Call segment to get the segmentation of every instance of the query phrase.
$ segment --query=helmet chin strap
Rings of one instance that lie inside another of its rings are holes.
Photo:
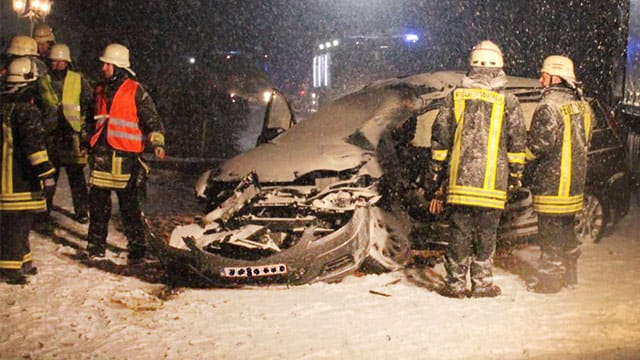
[[[110,83],[113,83],[125,76],[125,70],[114,65],[113,69],[114,69],[112,77],[106,80]]]

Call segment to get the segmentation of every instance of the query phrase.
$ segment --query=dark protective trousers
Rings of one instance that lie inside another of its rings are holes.
[[[496,247],[496,234],[501,214],[501,210],[478,207],[466,206],[453,206],[451,216],[451,226],[449,243],[446,251],[445,264],[449,286],[461,289],[465,287],[466,275],[467,270],[470,264],[471,279],[473,287],[485,287],[492,284],[492,277],[493,257]]]
[[[72,197],[74,212],[77,216],[86,216],[89,208],[88,201],[88,192],[87,183],[85,178],[84,169],[86,165],[82,164],[76,164],[60,165],[56,164],[57,171],[54,176],[57,184],[59,178],[60,168],[64,168],[67,175]],[[47,210],[51,212],[54,194],[47,198]]]
[[[108,233],[108,226],[112,210],[111,191],[115,191],[117,195],[125,233],[128,240],[129,257],[138,258],[144,256],[146,248],[145,243],[145,235],[139,198],[139,189],[136,187],[129,187],[125,189],[119,190],[104,189],[95,187],[91,187],[89,196],[90,208],[90,221],[88,237],[89,244],[94,248],[104,250],[106,247],[106,241]]]
[[[576,250],[579,244],[574,228],[575,224],[575,215],[571,214],[562,216],[546,216],[538,213],[539,225],[539,242],[542,253],[555,258],[560,258]]]
[[[541,292],[557,292],[563,286],[577,284],[577,262],[580,255],[579,244],[574,228],[575,222],[575,215],[571,214],[559,216],[547,216],[539,214],[539,241],[541,252],[540,265],[539,274],[540,272],[539,287]]]
[[[31,253],[29,243],[29,233],[34,221],[34,213],[25,211],[13,212],[0,211],[0,270],[5,273],[12,272],[21,273],[24,265],[31,266]]]

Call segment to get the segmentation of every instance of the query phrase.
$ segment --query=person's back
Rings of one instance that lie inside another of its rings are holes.
[[[483,41],[472,50],[470,62],[471,69],[458,88],[446,97],[433,125],[431,142],[432,158],[430,171],[427,175],[427,193],[434,193],[443,180],[445,169],[449,172],[445,181],[447,205],[451,205],[451,230],[445,258],[445,267],[447,271],[447,284],[440,292],[444,296],[459,298],[466,297],[466,275],[470,272],[472,292],[468,296],[479,297],[492,297],[500,294],[501,290],[492,280],[493,257],[496,243],[496,232],[501,213],[505,206],[508,188],[519,185],[524,162],[525,132],[523,115],[517,98],[503,92],[507,77],[502,70],[503,63],[501,50],[490,41]]]
[[[507,196],[509,168],[509,147],[513,145],[524,148],[524,133],[517,137],[513,132],[523,132],[521,126],[511,121],[512,115],[519,111],[519,103],[515,96],[504,93],[503,88],[506,83],[506,77],[500,69],[472,69],[464,80],[462,86],[453,91],[449,100],[452,104],[455,131],[459,132],[459,137],[454,134],[449,135],[453,140],[451,155],[447,203],[498,209],[502,210]],[[521,138],[520,144],[512,144],[513,139]],[[468,189],[475,189],[471,193]]]
[[[527,142],[527,166],[532,168],[533,179],[530,187],[533,195],[533,206],[538,215],[539,231],[539,242],[541,251],[539,275],[529,283],[529,288],[535,291],[545,293],[554,293],[566,286],[577,285],[577,261],[580,254],[579,244],[574,229],[575,214],[583,209],[583,195],[586,178],[588,147],[592,127],[593,111],[587,101],[582,98],[582,92],[575,77],[573,62],[567,57],[554,55],[546,58],[541,69],[540,82],[544,88],[542,100],[534,112]]]
[[[553,86],[544,90],[542,100],[536,110],[537,121],[532,123],[530,138],[542,139],[546,137],[554,140],[539,159],[533,178],[531,189],[536,196],[543,195],[570,197],[575,198],[574,205],[582,206],[582,197],[586,176],[588,145],[588,140],[591,124],[591,109],[587,102],[579,99],[574,90],[563,86]],[[567,168],[567,153],[563,151],[563,146],[568,146],[568,140],[571,144],[571,156],[570,163],[571,169]],[[566,176],[547,176],[556,172],[562,168],[564,161]],[[543,203],[535,201],[534,206],[538,211],[545,212]],[[564,194],[559,194],[558,191],[561,181],[565,181]],[[542,152],[542,148],[538,147],[532,143],[530,150]],[[564,139],[565,135],[571,139]],[[568,203],[564,205],[573,205]]]
[[[27,282],[25,275],[35,274],[28,236],[32,226],[35,212],[40,212],[46,210],[46,204],[42,184],[46,193],[55,184],[53,177],[55,170],[49,160],[45,145],[40,112],[34,104],[34,100],[37,95],[37,88],[35,84],[37,73],[33,61],[28,57],[18,57],[9,64],[5,83],[0,96],[2,126],[0,140],[2,144],[0,151],[2,182],[0,191],[0,274],[8,283],[23,284]]]

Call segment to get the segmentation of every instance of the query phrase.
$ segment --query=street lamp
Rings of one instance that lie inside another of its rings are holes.
[[[44,18],[50,13],[51,9],[52,2],[49,0],[13,0],[13,10],[21,17],[28,17],[33,24],[34,18]]]

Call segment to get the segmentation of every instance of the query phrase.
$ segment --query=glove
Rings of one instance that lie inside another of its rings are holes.
[[[56,188],[56,183],[54,178],[52,177],[47,177],[43,179],[42,180],[42,185],[44,196],[48,199],[52,198],[55,192]]]
[[[444,208],[444,199],[445,195],[443,186],[442,188],[441,186],[435,193],[433,198],[431,200],[429,206],[429,211],[431,214],[436,215],[442,212]]]
[[[156,146],[154,149],[154,155],[157,160],[164,160],[165,156],[165,151],[163,147],[161,146]]]

